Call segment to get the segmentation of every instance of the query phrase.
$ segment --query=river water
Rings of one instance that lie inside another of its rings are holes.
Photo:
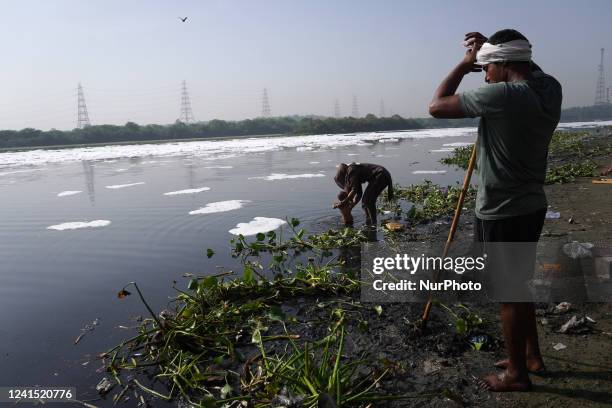
[[[455,147],[471,143],[475,138],[475,128],[435,129],[402,132],[284,137],[262,137],[153,144],[120,145],[0,153],[0,380],[0,386],[76,386],[78,399],[95,398],[95,385],[104,375],[95,356],[129,335],[128,331],[117,327],[135,325],[131,318],[146,312],[135,296],[119,301],[116,294],[127,282],[136,281],[155,310],[167,307],[173,279],[185,286],[184,273],[213,274],[218,268],[235,266],[229,252],[230,231],[247,234],[276,227],[287,217],[298,217],[307,230],[321,230],[340,225],[339,212],[330,208],[338,191],[332,179],[338,162],[370,162],[384,165],[392,174],[394,183],[409,184],[428,179],[439,184],[452,184],[462,180],[464,172],[438,163]],[[364,221],[358,206],[355,212],[357,225]],[[206,259],[206,248],[215,249],[215,257]],[[582,127],[590,124],[573,124],[565,127]],[[75,338],[86,332],[76,345]]]

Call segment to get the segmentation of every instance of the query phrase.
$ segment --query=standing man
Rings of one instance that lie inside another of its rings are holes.
[[[561,85],[552,77],[542,72],[531,59],[531,43],[517,30],[506,29],[497,32],[488,39],[478,32],[466,33],[464,45],[469,48],[462,60],[439,85],[429,107],[430,114],[437,118],[481,117],[477,148],[478,190],[475,209],[476,217],[475,239],[482,242],[538,242],[548,204],[543,188],[545,180],[548,146],[560,118],[562,96]],[[501,320],[508,358],[495,364],[504,372],[483,377],[478,383],[490,391],[527,391],[532,387],[528,374],[545,370],[538,343],[534,303],[501,302]],[[485,87],[456,94],[457,89],[466,73],[485,71]],[[524,275],[516,279],[525,279]]]

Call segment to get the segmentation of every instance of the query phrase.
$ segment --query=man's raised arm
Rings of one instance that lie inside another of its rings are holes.
[[[464,45],[469,48],[464,57],[460,62],[448,75],[437,88],[429,107],[429,114],[436,118],[462,118],[466,116],[461,107],[459,98],[455,93],[465,75],[471,72],[478,72],[483,69],[475,64],[477,51],[488,38],[477,32],[472,32],[465,35]]]

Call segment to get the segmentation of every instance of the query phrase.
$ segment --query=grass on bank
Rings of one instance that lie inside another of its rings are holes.
[[[546,184],[560,184],[573,182],[577,177],[590,177],[595,175],[595,171],[598,167],[597,163],[590,159],[594,156],[607,153],[612,152],[611,146],[603,146],[585,143],[593,135],[588,132],[555,131],[552,137],[549,149],[549,163],[546,175]],[[455,149],[451,155],[440,160],[441,163],[448,165],[454,165],[466,170],[472,150],[472,146],[463,146]]]

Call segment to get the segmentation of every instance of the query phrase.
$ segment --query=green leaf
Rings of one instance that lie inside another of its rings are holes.
[[[472,348],[477,351],[480,351],[484,343],[478,342],[474,343],[471,343]]]
[[[253,269],[251,265],[247,264],[244,268],[243,279],[246,283],[252,283],[254,280],[254,274]]]
[[[207,289],[215,286],[219,283],[218,282],[217,278],[213,276],[210,276],[206,278],[200,283],[200,286]]]
[[[196,290],[198,287],[198,280],[194,278],[195,279],[191,279],[188,284],[188,289],[191,290]]]
[[[281,322],[285,321],[286,317],[285,313],[282,311],[281,307],[277,305],[272,305],[274,306],[271,306],[267,314],[267,317],[271,320],[279,321]]]
[[[231,396],[232,392],[232,387],[228,384],[227,384],[221,389],[220,394],[220,398],[223,399],[227,398],[227,397]]]
[[[215,253],[213,249],[209,248],[206,251],[207,258],[211,258]]]
[[[456,322],[456,332],[459,334],[466,334],[468,330],[468,325],[465,319],[459,318],[457,318],[455,324]]]
[[[295,228],[296,227],[300,224],[300,223],[299,219],[295,218],[292,218],[290,222],[291,226]]]
[[[379,317],[382,314],[383,310],[383,309],[381,305],[376,305],[375,307],[374,305],[374,309]]]
[[[260,232],[261,233],[257,233],[256,237],[257,241],[264,241],[265,237],[265,234]]]
[[[301,239],[303,236],[305,232],[305,230],[304,229],[300,229],[297,234],[297,237]]]
[[[259,329],[257,327],[253,332],[251,341],[253,342],[251,343],[257,344],[261,343],[262,339],[261,338],[261,333]]]

